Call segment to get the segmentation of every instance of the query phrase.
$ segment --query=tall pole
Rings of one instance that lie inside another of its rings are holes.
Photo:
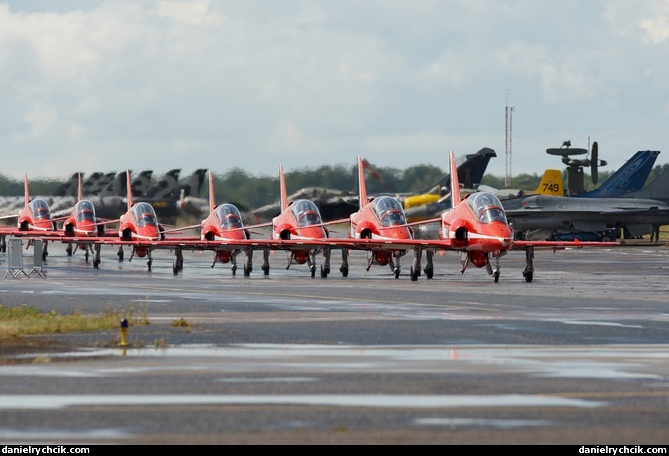
[[[505,176],[505,188],[511,188],[512,184],[512,172],[511,168],[512,158],[512,118],[514,107],[508,107],[508,92],[507,90],[506,98],[505,121],[505,161],[506,165]]]

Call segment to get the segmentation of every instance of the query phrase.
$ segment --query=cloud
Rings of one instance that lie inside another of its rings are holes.
[[[208,1],[112,1],[24,2],[11,0],[0,5],[0,95],[6,108],[0,115],[0,148],[40,158],[33,164],[48,173],[67,162],[67,154],[86,151],[96,157],[88,171],[154,167],[158,156],[166,169],[187,168],[196,155],[199,167],[240,167],[252,173],[275,174],[280,161],[288,169],[334,164],[354,164],[357,155],[367,155],[381,166],[404,167],[427,162],[446,167],[445,154],[450,148],[463,155],[489,146],[499,153],[488,169],[498,174],[504,172],[505,123],[504,110],[507,99],[516,109],[513,120],[514,169],[535,172],[557,165],[544,151],[568,139],[583,148],[589,136],[600,141],[602,158],[613,164],[623,162],[639,149],[665,149],[669,83],[666,58],[668,5],[667,0],[587,2],[452,0],[381,0],[328,2]],[[23,165],[9,164],[4,171],[19,176]]]
[[[36,107],[33,111],[25,115],[24,119],[30,126],[30,134],[33,136],[42,136],[55,122],[56,117],[52,109],[42,105]]]
[[[216,13],[210,10],[211,0],[197,0],[195,1],[186,1],[182,2],[176,1],[163,1],[158,3],[153,12],[156,16],[165,17],[193,26],[202,26],[215,27],[225,20]]]

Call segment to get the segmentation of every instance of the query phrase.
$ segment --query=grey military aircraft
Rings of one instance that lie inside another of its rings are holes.
[[[566,240],[563,236],[567,235],[582,240],[614,240],[624,228],[633,238],[652,233],[652,226],[669,225],[669,204],[658,200],[620,197],[616,198],[582,198],[536,195],[522,199],[502,202],[510,223],[519,237],[525,239],[551,239]],[[598,235],[600,239],[591,239],[592,235]]]
[[[669,223],[666,212],[669,201],[669,190],[665,194],[667,199],[662,201],[654,197],[640,198],[641,190],[660,152],[647,150],[639,151],[614,173],[596,190],[567,197],[539,195],[500,198],[508,217],[516,232],[518,237],[526,239],[589,240],[605,240],[617,238],[623,233],[627,237],[638,237],[652,232],[652,227]],[[662,182],[666,180],[665,189],[669,189],[669,172],[667,176],[652,183],[646,188],[659,188],[663,186]]]

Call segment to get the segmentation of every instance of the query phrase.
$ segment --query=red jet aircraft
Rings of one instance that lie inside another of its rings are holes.
[[[616,242],[592,242],[588,243],[549,241],[528,241],[514,240],[514,232],[507,220],[503,205],[494,194],[487,192],[474,192],[461,197],[454,152],[450,150],[451,184],[451,209],[444,211],[440,218],[436,220],[440,223],[439,242],[432,244],[436,249],[427,249],[427,265],[425,269],[427,278],[432,278],[434,250],[452,250],[459,251],[462,268],[460,272],[464,273],[470,263],[479,268],[485,268],[497,283],[500,276],[500,259],[511,250],[524,250],[526,254],[526,267],[522,274],[527,282],[532,282],[534,273],[533,260],[535,248],[563,249],[569,246],[580,248],[584,246],[607,246],[620,245]],[[414,258],[414,265],[411,272],[411,279],[415,281],[420,274],[421,248],[416,248]],[[495,262],[494,267],[491,263],[492,258]]]
[[[231,203],[215,204],[215,198],[212,172],[209,170],[209,200],[210,214],[202,221],[201,228],[201,240],[214,241],[222,241],[221,247],[216,249],[216,253],[212,269],[218,260],[223,263],[232,263],[231,269],[234,276],[237,269],[236,256],[244,250],[246,254],[246,261],[243,267],[244,276],[249,276],[252,271],[252,264],[253,250],[251,247],[243,248],[237,248],[233,247],[228,249],[224,248],[226,243],[233,243],[240,240],[246,240],[250,239],[250,231],[244,226],[241,214],[238,208]]]
[[[413,232],[406,219],[402,204],[395,198],[387,195],[368,198],[366,188],[364,171],[365,167],[362,158],[358,156],[359,204],[359,210],[350,216],[350,222],[349,239],[366,239],[385,242],[384,248],[376,248],[368,249],[368,271],[374,263],[383,266],[389,265],[396,279],[400,274],[400,258],[408,252],[405,248],[389,249],[388,246],[398,241],[404,241],[413,239]],[[349,267],[345,258],[346,269]]]
[[[156,246],[176,249],[175,274],[182,268],[183,258],[180,251],[188,248],[195,250],[212,250],[216,252],[213,267],[217,261],[232,262],[233,276],[236,270],[236,256],[242,252],[246,252],[246,262],[244,266],[244,275],[249,276],[252,269],[252,258],[254,249],[263,251],[263,270],[265,275],[269,275],[269,252],[278,250],[287,251],[289,255],[287,270],[293,263],[309,265],[311,276],[315,277],[316,265],[315,256],[323,251],[324,260],[321,269],[321,277],[325,278],[330,271],[329,261],[331,248],[337,248],[336,241],[328,239],[329,232],[322,221],[317,206],[310,200],[298,200],[288,203],[283,167],[280,167],[280,187],[282,211],[272,222],[253,225],[244,227],[240,213],[236,206],[228,203],[215,206],[212,174],[210,172],[210,213],[202,222],[200,226],[201,233],[199,238],[184,236],[167,236],[164,241],[155,242]],[[273,228],[270,239],[250,239],[250,229],[271,225]],[[197,225],[174,229],[169,231],[181,231],[198,227]],[[340,223],[342,219],[327,223]]]
[[[475,192],[461,197],[454,152],[450,151],[450,156],[452,208],[444,212],[440,218],[428,220],[419,223],[440,223],[439,239],[427,240],[418,239],[396,240],[381,242],[371,239],[363,239],[351,244],[352,248],[361,249],[380,249],[392,252],[402,249],[414,250],[414,261],[411,270],[411,280],[415,282],[420,274],[422,250],[427,252],[427,264],[425,271],[428,279],[433,278],[433,255],[435,251],[460,251],[463,274],[470,263],[479,268],[484,267],[497,283],[500,275],[499,259],[511,250],[524,250],[526,254],[526,267],[522,274],[527,282],[531,282],[534,274],[533,261],[535,248],[563,249],[567,247],[608,247],[621,245],[617,242],[594,242],[528,241],[514,240],[513,231],[508,222],[502,204],[496,196],[487,192]],[[490,262],[492,258],[496,259],[494,269]]]
[[[155,249],[168,249],[176,251],[172,272],[177,275],[183,268],[183,249],[200,250],[214,250],[215,258],[212,267],[219,261],[226,263],[231,262],[234,276],[237,268],[236,257],[242,251],[246,252],[247,258],[244,267],[244,276],[249,276],[252,270],[252,258],[254,246],[269,250],[274,249],[289,250],[296,245],[294,241],[251,240],[249,229],[269,225],[268,223],[244,227],[241,214],[237,207],[229,203],[216,205],[213,184],[213,174],[209,172],[210,214],[198,225],[182,227],[167,230],[158,222],[154,211],[149,203],[133,203],[131,190],[128,191],[128,211],[119,219],[119,237],[115,239],[100,239],[104,244],[119,245],[119,259],[123,258],[122,247],[130,244],[133,248],[133,254],[141,257],[148,256],[148,266],[151,270],[151,251]],[[193,228],[200,228],[200,236],[189,236],[171,235]]]
[[[507,220],[502,204],[496,196],[487,192],[476,192],[465,195],[464,200],[461,195],[454,152],[450,150],[451,186],[451,209],[444,211],[439,219],[431,219],[440,223],[439,238],[441,242],[437,249],[459,251],[461,254],[462,274],[470,263],[480,268],[485,267],[489,274],[493,276],[495,283],[499,280],[500,271],[499,266],[499,260],[514,246],[513,231]],[[414,264],[411,271],[411,279],[415,281],[420,274],[421,248],[415,249]],[[434,250],[427,249],[427,264],[425,271],[428,279],[433,277],[433,256]],[[533,273],[529,267],[524,273],[526,280],[531,281]],[[495,259],[495,265],[494,270],[490,262],[491,257]],[[521,247],[520,243],[515,245],[516,248]]]
[[[83,198],[83,190],[82,186],[81,173],[78,173],[78,196],[77,201],[72,209],[70,214],[63,223],[62,228],[63,241],[68,243],[66,250],[69,257],[79,248],[85,250],[85,260],[88,261],[89,257],[89,250],[93,257],[93,267],[98,268],[100,261],[100,244],[89,238],[105,236],[104,222],[96,217],[95,208],[94,204],[89,200]],[[84,238],[82,239],[66,239],[68,238]],[[73,250],[73,243],[75,246]]]
[[[16,216],[4,217],[9,218],[17,217],[17,223],[16,228],[6,227],[0,228],[0,236],[2,236],[2,250],[6,251],[6,236],[11,235],[18,237],[25,237],[30,238],[26,249],[32,244],[33,240],[40,237],[54,232],[57,228],[56,221],[52,218],[50,209],[48,204],[44,199],[38,198],[30,199],[27,171],[24,174],[24,183],[25,205],[21,208]],[[42,259],[45,260],[48,254],[47,247],[47,241],[44,240],[42,255]]]
[[[40,239],[46,244],[47,241],[60,241],[68,244],[66,251],[69,257],[79,248],[85,250],[85,261],[89,260],[89,252],[94,255],[93,265],[96,269],[100,262],[100,245],[98,237],[105,236],[104,222],[95,216],[95,208],[92,202],[83,198],[81,173],[78,173],[78,198],[69,215],[61,218],[53,219],[54,223],[58,220],[63,220],[62,229],[46,230],[22,230],[15,234],[16,237],[25,237],[31,240]],[[43,204],[39,203],[42,209]]]
[[[246,252],[246,261],[243,267],[244,276],[249,276],[252,271],[253,245],[243,242],[250,239],[250,228],[270,225],[268,223],[245,227],[239,209],[231,203],[216,205],[213,181],[213,174],[209,170],[209,215],[198,225],[172,230],[177,231],[199,227],[201,231],[200,237],[196,239],[206,242],[191,242],[189,237],[175,238],[166,237],[167,241],[174,243],[177,257],[175,264],[174,273],[177,274],[183,265],[182,249],[189,246],[194,249],[209,249],[215,251],[214,261],[211,267],[213,268],[218,261],[222,263],[232,263],[232,274],[236,275],[237,265],[236,256],[242,252]]]
[[[131,179],[129,169],[126,173],[127,191],[127,211],[117,220],[111,220],[104,223],[118,223],[118,237],[99,237],[96,242],[111,245],[118,245],[119,249],[117,254],[121,262],[124,256],[123,247],[128,245],[133,249],[129,262],[136,255],[141,258],[147,257],[147,267],[150,272],[152,263],[151,251],[159,246],[161,241],[165,240],[165,229],[158,221],[155,211],[152,205],[146,202],[133,202]]]
[[[280,191],[281,211],[279,215],[273,218],[271,238],[274,242],[269,244],[269,248],[263,249],[263,262],[262,269],[265,275],[269,275],[269,250],[287,250],[289,255],[287,269],[294,263],[308,265],[312,279],[316,275],[316,255],[322,252],[323,260],[320,270],[321,277],[325,279],[330,272],[330,254],[333,247],[337,248],[335,240],[329,242],[329,231],[325,225],[340,223],[349,219],[337,220],[323,223],[318,207],[313,201],[306,199],[299,199],[289,203],[286,189],[284,171],[280,164]],[[340,270],[346,278],[348,270],[342,266]]]

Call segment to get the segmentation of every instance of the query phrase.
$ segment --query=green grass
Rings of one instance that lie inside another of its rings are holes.
[[[0,340],[29,335],[50,334],[57,333],[104,330],[119,328],[121,318],[127,319],[130,326],[137,325],[148,325],[149,321],[146,311],[147,307],[143,305],[139,315],[136,315],[135,307],[132,302],[129,309],[106,309],[98,316],[85,316],[79,310],[67,315],[62,315],[55,311],[44,312],[34,307],[30,307],[25,304],[15,307],[7,307],[0,304]]]

